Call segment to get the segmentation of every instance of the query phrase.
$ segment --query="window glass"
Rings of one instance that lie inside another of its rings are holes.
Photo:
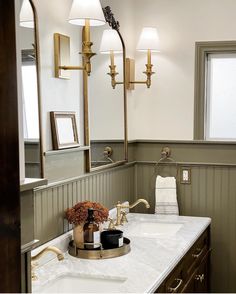
[[[227,53],[225,54],[208,54],[207,63],[206,100],[205,125],[205,140],[220,140],[229,141],[236,140],[236,54]]]
[[[22,78],[23,90],[22,88],[23,94],[23,104],[24,126],[24,138],[27,139],[39,139],[39,127],[38,106],[38,102],[37,83],[36,66],[34,65],[23,65],[22,68]]]

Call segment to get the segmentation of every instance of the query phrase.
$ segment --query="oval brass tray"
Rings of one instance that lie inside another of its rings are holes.
[[[124,238],[124,245],[121,247],[113,249],[102,249],[92,250],[80,249],[75,246],[73,240],[69,243],[68,251],[70,255],[71,255],[78,258],[87,259],[104,259],[113,258],[125,255],[129,253],[131,249],[130,246],[130,241],[128,238]]]

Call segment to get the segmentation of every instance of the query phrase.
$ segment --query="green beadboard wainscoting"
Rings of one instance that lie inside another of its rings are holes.
[[[133,202],[134,192],[134,164],[132,163],[119,167],[85,175],[75,178],[51,184],[35,190],[34,198],[35,212],[35,238],[40,240],[40,244],[52,239],[66,232],[72,228],[64,217],[65,210],[78,202],[87,200],[99,202],[111,209],[119,200],[122,201],[128,200]]]
[[[223,166],[188,164],[182,165],[191,169],[191,184],[180,184],[179,178],[177,184],[177,191],[180,210],[180,215],[191,216],[207,216],[212,218],[211,232],[212,248],[212,292],[235,292],[236,286],[236,257],[235,253],[236,233],[236,166]],[[137,185],[136,191],[140,191],[136,195],[142,195],[152,204],[152,211],[154,211],[155,196],[154,189],[151,183],[154,185],[154,181],[150,180],[153,176],[154,164],[142,163],[137,163],[135,170],[135,181]],[[173,166],[169,168],[169,174],[174,176],[175,169]],[[135,212],[145,212],[140,207]],[[160,174],[162,174],[163,168],[160,168]],[[165,175],[167,175],[167,168],[165,168]]]
[[[125,155],[124,152],[124,141],[120,140],[94,140],[90,142],[91,148],[91,158],[94,160],[105,160],[105,158],[103,154],[105,146],[106,147],[111,147],[112,149],[112,154],[110,157],[114,162],[124,160]]]

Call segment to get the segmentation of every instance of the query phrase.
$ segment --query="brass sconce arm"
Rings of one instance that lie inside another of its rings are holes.
[[[152,68],[153,66],[151,62],[151,50],[148,50],[147,54],[147,58],[146,71],[143,72],[147,77],[146,81],[130,81],[130,84],[146,84],[147,88],[150,88],[151,86],[151,78],[153,74],[154,74],[156,73],[152,71]]]
[[[60,66],[57,68],[64,70],[85,70],[85,67],[79,66]]]
[[[81,70],[86,72],[89,77],[91,73],[91,58],[97,54],[92,52],[92,46],[93,44],[90,40],[90,22],[91,21],[87,20],[85,22],[85,26],[83,27],[82,42],[82,52],[80,52],[83,58],[83,65],[81,66],[69,66],[62,63],[66,63],[69,61],[70,57],[70,38],[66,36],[64,36],[60,34],[54,34],[54,43],[55,49],[54,47],[55,63],[55,77],[62,78],[68,78],[67,74],[63,73],[63,71],[77,70]]]

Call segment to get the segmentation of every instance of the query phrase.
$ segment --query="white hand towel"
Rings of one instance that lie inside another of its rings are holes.
[[[155,211],[156,214],[168,214],[179,215],[179,210],[177,201],[176,184],[176,179],[173,177],[165,177],[157,176],[156,180],[155,193],[156,200]]]

